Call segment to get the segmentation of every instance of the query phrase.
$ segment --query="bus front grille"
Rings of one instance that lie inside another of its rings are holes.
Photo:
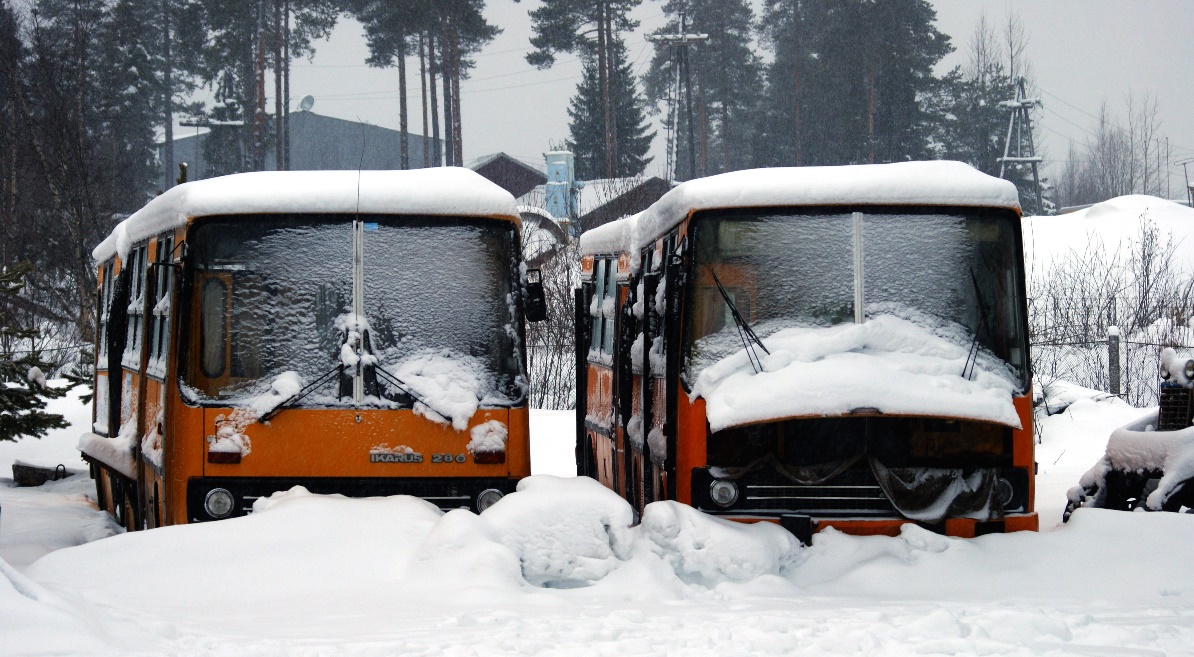
[[[869,468],[852,468],[822,484],[814,485],[804,485],[796,483],[777,472],[758,471],[744,475],[738,482],[743,488],[743,498],[736,507],[735,511],[787,512],[817,516],[891,516],[899,514],[878,484]]]

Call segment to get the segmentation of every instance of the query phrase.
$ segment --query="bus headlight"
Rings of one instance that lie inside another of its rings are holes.
[[[734,481],[719,479],[712,482],[710,486],[710,497],[715,504],[722,507],[728,507],[732,505],[737,501],[739,494],[738,486]]]
[[[487,489],[478,494],[476,501],[476,506],[479,513],[484,511],[492,506],[503,497],[503,493],[496,489]]]
[[[208,492],[204,501],[204,508],[208,515],[216,519],[221,519],[230,515],[233,510],[235,501],[234,497],[230,491],[222,488],[215,488]]]
[[[1164,364],[1160,368],[1160,376],[1162,380],[1168,380],[1171,375],[1168,369]]]
[[[1194,360],[1188,360],[1185,365],[1184,372],[1188,381],[1194,379]]]

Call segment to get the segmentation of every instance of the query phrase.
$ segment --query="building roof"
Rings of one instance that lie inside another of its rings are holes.
[[[192,182],[176,186],[157,197],[117,226],[93,252],[96,261],[103,261],[118,253],[123,260],[132,245],[153,235],[186,225],[191,219],[202,216],[275,213],[341,213],[439,215],[507,218],[518,223],[519,214],[513,198],[509,193],[476,173],[460,167],[439,167],[404,171],[296,171],[243,173]]]
[[[524,194],[536,186],[546,183],[547,177],[544,172],[514,157],[503,152],[498,152],[475,159],[465,166],[470,169],[491,180],[517,197]]]

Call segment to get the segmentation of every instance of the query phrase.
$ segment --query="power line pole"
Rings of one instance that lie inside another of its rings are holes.
[[[1003,157],[999,158],[1000,166],[1000,178],[1005,178],[1009,163],[1013,165],[1030,164],[1034,181],[1034,189],[1037,202],[1037,213],[1045,213],[1038,168],[1043,158],[1036,156],[1031,124],[1030,109],[1042,105],[1040,98],[1027,98],[1025,90],[1025,78],[1021,75],[1017,80],[1015,99],[1001,102],[999,106],[1011,110]],[[1012,154],[1014,140],[1015,155]]]
[[[686,20],[684,14],[681,14],[681,29],[679,34],[656,34],[645,37],[652,42],[666,44],[674,47],[677,76],[683,76],[685,90],[686,118],[688,125],[688,145],[690,169],[690,178],[695,176],[696,170],[695,140],[692,113],[691,76],[689,64],[688,48],[690,44],[704,42],[709,39],[709,34],[692,34],[686,33]],[[668,112],[672,116],[677,116],[674,108]],[[672,99],[673,107],[678,99],[674,96]]]

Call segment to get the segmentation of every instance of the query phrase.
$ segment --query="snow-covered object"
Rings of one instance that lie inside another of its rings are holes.
[[[961,376],[970,350],[963,331],[951,331],[947,325],[933,329],[893,315],[877,315],[863,323],[811,328],[782,328],[769,334],[764,325],[756,327],[771,355],[758,351],[764,370],[756,373],[743,347],[730,351],[738,336],[730,330],[707,336],[694,344],[694,353],[728,354],[700,368],[691,395],[705,398],[707,417],[712,431],[747,423],[802,416],[838,416],[859,408],[874,409],[883,414],[940,416],[993,421],[1018,429],[1021,425],[1012,400],[1019,387],[1009,367],[990,353],[980,352],[971,377]]]
[[[1163,371],[1167,371],[1169,375],[1165,380],[1176,384],[1187,385],[1191,383],[1190,378],[1186,376],[1185,372],[1186,366],[1190,359],[1180,355],[1171,347],[1166,347],[1161,352],[1159,356],[1160,365]]]
[[[459,356],[446,351],[425,351],[408,358],[395,368],[395,375],[417,395],[420,401],[415,404],[415,412],[434,421],[451,425],[458,431],[465,431],[469,420],[492,392],[493,386],[490,375],[484,365],[469,357]]]
[[[1107,474],[1113,470],[1142,473],[1164,472],[1157,486],[1144,501],[1150,510],[1160,510],[1177,487],[1187,481],[1194,480],[1194,426],[1176,431],[1156,431],[1159,414],[1154,411],[1112,432],[1104,456],[1078,480],[1080,485],[1070,490],[1069,499],[1078,505],[1093,501],[1087,498],[1087,491],[1098,491],[1104,488]]]
[[[514,198],[505,190],[474,172],[460,167],[440,167],[402,171],[274,171],[243,173],[196,181],[176,186],[157,197],[117,226],[92,254],[97,261],[104,261],[116,254],[124,258],[132,245],[155,234],[182,226],[192,217],[255,213],[324,213],[399,214],[519,217]]]
[[[508,429],[506,424],[498,420],[490,420],[471,428],[470,433],[470,441],[466,446],[466,451],[473,453],[496,453],[505,451],[508,437]]]
[[[735,171],[685,182],[670,191],[645,211],[612,227],[612,222],[581,236],[580,249],[583,254],[613,253],[625,250],[637,251],[684,220],[691,211],[722,208],[833,205],[920,205],[1006,208],[1020,210],[1018,194],[1013,183],[986,175],[964,163],[948,161],[928,161],[885,164],[820,167],[782,167]]]
[[[672,567],[678,577],[687,582],[713,586],[723,581],[744,582],[766,575],[778,575],[795,562],[801,546],[791,533],[775,524],[765,522],[744,524],[709,516],[687,505],[668,501],[649,504],[645,509],[638,531],[641,540],[649,543],[651,550]]]
[[[581,235],[579,244],[580,252],[585,255],[606,254],[615,254],[631,250],[632,245],[637,234],[637,226],[640,219],[647,211],[643,211],[637,214],[615,220],[587,231]]]
[[[45,375],[40,368],[36,366],[33,366],[28,369],[27,376],[28,381],[42,388],[47,386]]]
[[[517,493],[505,497],[482,514],[482,518],[495,528],[495,538],[518,555],[523,577],[532,585],[561,587],[588,584],[604,577],[631,556],[634,537],[632,511],[622,498],[591,478],[563,479],[546,475],[520,480]]]
[[[139,444],[137,422],[135,416],[123,424],[116,437],[107,437],[92,433],[86,433],[81,436],[77,447],[80,452],[98,460],[130,479],[137,479],[136,449]]]

